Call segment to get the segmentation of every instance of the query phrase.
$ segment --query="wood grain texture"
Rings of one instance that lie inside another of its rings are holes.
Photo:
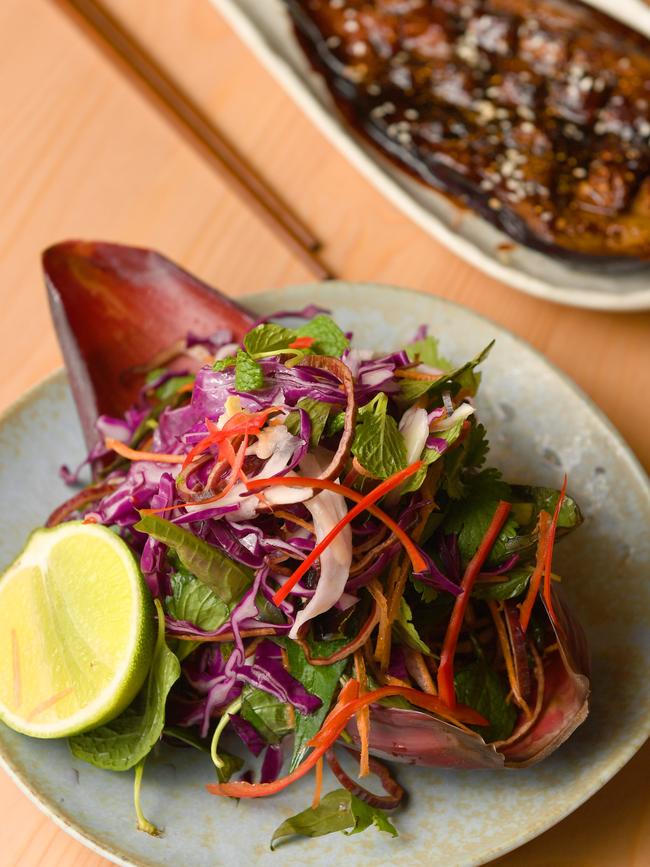
[[[0,370],[0,409],[60,364],[40,276],[39,253],[48,244],[67,237],[98,238],[154,246],[234,296],[310,278],[305,270],[88,41],[48,0],[4,0],[0,5],[0,100],[3,122],[0,150],[2,205],[0,212]],[[650,313],[615,315],[562,307],[524,296],[485,277],[441,247],[383,200],[318,133],[235,37],[206,0],[111,0],[111,9],[128,24],[304,218],[326,244],[325,258],[343,278],[398,283],[453,299],[501,323],[525,339],[576,380],[613,421],[644,464],[650,469],[650,406],[644,385],[650,370]],[[503,866],[640,867],[650,862],[650,814],[646,783],[650,770],[649,745],[595,797],[551,831],[495,863]],[[0,867],[95,867],[108,863],[54,827],[3,774],[0,778]]]

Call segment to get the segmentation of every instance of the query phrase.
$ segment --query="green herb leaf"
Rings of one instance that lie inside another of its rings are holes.
[[[341,432],[345,426],[345,411],[338,411],[340,412],[330,413],[327,424],[325,428],[324,435],[327,438],[335,435]]]
[[[473,424],[464,441],[452,451],[445,454],[445,470],[441,481],[441,485],[452,499],[461,499],[466,493],[465,475],[469,471],[479,470],[484,464],[489,448],[489,444],[487,440],[485,427],[481,424]]]
[[[266,353],[288,348],[289,344],[295,340],[297,335],[295,330],[287,328],[274,323],[266,323],[260,325],[248,332],[244,338],[244,345],[249,355],[253,356],[260,353]]]
[[[426,655],[431,655],[430,647],[421,639],[413,622],[413,617],[412,612],[403,595],[400,602],[400,607],[398,617],[393,624],[393,633],[401,643]]]
[[[160,738],[165,723],[165,704],[169,691],[180,675],[180,662],[165,643],[163,607],[158,602],[158,632],[150,671],[144,686],[132,704],[117,718],[93,730],[69,739],[70,748],[76,757],[103,769],[121,771],[134,767],[147,755]]]
[[[559,491],[551,488],[514,485],[512,489],[515,501],[512,514],[519,524],[516,534],[507,540],[505,544],[506,553],[510,555],[517,553],[523,556],[532,555],[536,549],[538,539],[537,524],[540,511],[544,510],[553,516],[559,496]],[[559,513],[556,538],[559,539],[571,532],[582,524],[583,517],[577,503],[571,498],[566,496]]]
[[[258,732],[270,743],[275,744],[279,742],[283,736],[293,731],[293,716],[288,705],[270,694],[249,684],[245,684],[242,693],[242,704],[240,712],[241,716],[255,727]]]
[[[146,515],[135,525],[135,529],[156,539],[175,551],[184,568],[209,587],[224,603],[229,604],[239,600],[245,591],[253,582],[253,571],[237,563],[217,548],[196,537],[193,533],[158,516]]]
[[[223,600],[218,597],[208,585],[186,571],[176,573],[171,576],[172,594],[165,601],[165,606],[169,615],[177,620],[188,621],[198,628],[205,631],[214,631],[226,622],[230,614],[230,608]]]
[[[381,393],[360,410],[351,451],[364,468],[377,478],[385,479],[406,467],[407,455],[405,442],[395,419],[387,413],[388,399],[386,393]]]
[[[231,367],[235,366],[236,362],[236,358],[234,356],[230,356],[223,359],[219,359],[214,361],[213,366],[213,370],[217,371],[221,371]]]
[[[408,356],[411,361],[418,361],[430,367],[447,371],[453,369],[453,364],[439,353],[439,342],[435,337],[427,336],[421,340],[415,341],[408,345],[406,349]]]
[[[312,427],[311,426],[310,444],[314,446],[318,445],[326,425],[330,410],[330,404],[309,398],[302,398],[298,401],[297,406],[307,412],[310,418]],[[290,432],[295,436],[299,435],[300,427],[300,423],[299,414],[294,411],[287,416],[285,423]]]
[[[296,714],[293,752],[290,765],[290,773],[299,765],[308,750],[307,743],[319,730],[325,717],[329,711],[332,700],[340,679],[348,663],[347,658],[328,665],[313,666],[308,662],[300,645],[291,640],[278,641],[287,651],[290,674],[302,683],[309,692],[319,697],[322,701],[321,707],[311,714]],[[347,639],[338,639],[320,642],[309,639],[310,651],[314,657],[325,657],[334,653],[346,643]]]
[[[490,468],[483,470],[469,479],[466,484],[466,491],[464,499],[451,502],[444,524],[446,533],[458,533],[459,550],[466,564],[476,552],[489,526],[500,500],[512,501],[512,492],[509,486],[501,480],[501,474],[495,469]],[[494,546],[488,562],[499,563],[508,556],[507,542],[516,535],[517,522],[511,515],[504,525]]]
[[[274,832],[271,842],[272,850],[280,840],[293,836],[308,837],[316,837],[339,831],[349,830],[349,833],[358,833],[373,825],[395,837],[398,833],[384,812],[366,804],[346,789],[340,789],[326,794],[316,808],[309,808],[286,820]]]
[[[350,343],[340,328],[330,317],[323,314],[319,314],[298,329],[296,333],[297,337],[305,336],[315,338],[310,350],[311,353],[340,357]]]
[[[235,388],[241,392],[250,392],[264,388],[264,375],[261,366],[245,352],[240,350],[237,354],[235,369]]]
[[[194,382],[195,378],[193,375],[180,376],[172,377],[164,382],[155,389],[155,395],[158,400],[164,403],[168,403],[177,393],[180,388],[186,385]]]
[[[509,690],[505,679],[488,665],[484,658],[480,658],[463,669],[458,671],[454,679],[456,695],[459,702],[473,708],[490,721],[490,725],[472,727],[488,742],[508,738],[512,732],[517,718],[517,709],[506,701]]]
[[[511,570],[503,581],[495,582],[480,582],[475,584],[471,594],[473,598],[488,600],[488,599],[501,601],[516,598],[524,594],[528,586],[529,581],[532,574],[532,568],[522,568]]]
[[[480,383],[480,376],[475,373],[475,368],[486,359],[494,344],[494,340],[474,358],[459,367],[449,370],[440,379],[430,382],[424,382],[417,380],[403,380],[400,386],[400,397],[407,402],[412,403],[424,394],[432,396],[441,394],[445,391],[449,391],[454,394],[464,388],[471,395],[475,394]]]

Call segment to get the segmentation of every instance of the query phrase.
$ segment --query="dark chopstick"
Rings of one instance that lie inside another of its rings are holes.
[[[269,187],[254,169],[234,148],[206,115],[183,89],[170,78],[135,38],[96,0],[54,0],[66,12],[75,13],[76,22],[84,25],[98,41],[101,47],[110,49],[110,55],[147,95],[154,98],[156,105],[207,161],[219,169],[225,179],[242,197],[251,208],[319,279],[328,279],[332,274],[317,256],[321,243],[279,197]]]

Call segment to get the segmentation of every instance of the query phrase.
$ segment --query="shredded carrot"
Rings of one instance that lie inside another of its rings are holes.
[[[449,708],[456,708],[456,697],[454,685],[454,657],[466,610],[474,582],[496,541],[510,511],[511,504],[500,500],[492,519],[476,552],[466,568],[461,584],[461,593],[456,598],[443,643],[438,674],[438,692],[440,697]]]
[[[401,541],[408,553],[415,572],[423,571],[426,567],[426,563],[414,544],[401,528],[381,510],[371,508],[375,502],[416,472],[422,465],[422,461],[416,461],[405,469],[394,474],[376,487],[373,491],[364,496],[359,495],[354,491],[338,484],[319,479],[300,477],[277,477],[253,480],[247,483],[248,489],[254,491],[277,485],[292,487],[308,487],[332,490],[350,499],[357,501],[357,505],[347,513],[312,551],[283,586],[277,591],[273,598],[274,604],[279,605],[322,553],[339,533],[348,524],[360,513],[367,510],[384,521]]]
[[[96,517],[92,516],[85,516],[82,522],[84,524],[94,524],[98,523],[98,521]]]
[[[520,622],[522,630],[525,633],[528,627],[533,607],[537,597],[544,570],[549,533],[549,528],[550,516],[546,511],[542,510],[539,515],[538,520],[538,540],[536,554],[536,565],[530,579],[527,595],[520,607]]]
[[[377,604],[379,615],[379,625],[375,655],[375,659],[382,659],[384,650],[383,644],[389,631],[387,627],[388,621],[388,608],[387,601],[378,579],[374,577],[368,585],[368,589],[375,600]]]
[[[105,446],[120,455],[120,456],[133,461],[148,461],[160,463],[181,464],[185,461],[185,455],[167,454],[136,450],[113,438],[107,437],[105,440]]]
[[[12,650],[13,684],[13,689],[14,709],[18,709],[22,703],[22,685],[20,659],[20,650],[16,630],[12,628],[11,632]]]
[[[360,778],[368,775],[370,771],[369,766],[370,713],[368,706],[357,712],[356,719],[361,745],[360,755],[359,774]],[[355,676],[359,683],[359,692],[361,696],[367,692],[367,680],[365,663],[361,649],[354,652],[354,658]]]
[[[389,675],[384,675],[386,684],[408,688],[412,688],[410,683],[408,683],[400,678]]]
[[[551,589],[551,575],[553,552],[556,531],[559,519],[560,510],[566,494],[568,477],[565,472],[562,488],[559,495],[549,531],[548,543],[546,550],[546,556],[543,593],[547,609],[552,621],[557,624],[557,617],[554,610]]]
[[[315,781],[315,789],[312,804],[312,809],[316,809],[320,805],[323,779],[323,756],[320,756],[316,764]]]
[[[275,794],[306,774],[319,760],[337,739],[351,718],[363,708],[381,699],[394,695],[401,695],[416,706],[428,710],[454,722],[458,721],[472,724],[483,725],[488,724],[487,720],[471,708],[460,706],[453,712],[437,698],[413,689],[395,686],[387,686],[358,696],[359,683],[352,678],[341,690],[336,705],[327,717],[318,733],[307,744],[315,748],[295,771],[285,777],[270,783],[251,783],[240,781],[206,786],[207,790],[213,794],[239,798],[246,797],[260,797]]]
[[[28,715],[25,719],[29,722],[49,708],[60,701],[74,691],[72,687],[63,690],[53,695],[49,698],[37,705]]]
[[[394,375],[397,378],[402,378],[423,381],[429,381],[434,382],[439,380],[444,374],[434,374],[415,370],[411,368],[405,368],[399,369],[399,368],[395,370]]]
[[[188,382],[180,386],[177,390],[177,394],[192,393],[194,386],[194,381]]]
[[[488,606],[495,625],[499,642],[506,667],[506,671],[512,694],[516,703],[524,712],[528,718],[531,712],[527,703],[521,694],[515,670],[513,657],[505,626],[500,614],[500,608],[494,600],[488,600]]]
[[[265,424],[270,414],[277,412],[281,409],[276,405],[255,413],[249,413],[245,411],[235,412],[220,429],[212,420],[206,418],[205,423],[209,433],[191,449],[185,460],[185,466],[189,465],[196,457],[204,452],[212,445],[217,445],[236,436],[258,432]]]

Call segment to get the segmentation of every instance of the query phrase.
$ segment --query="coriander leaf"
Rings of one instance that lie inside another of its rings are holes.
[[[459,548],[463,559],[466,564],[475,554],[490,524],[500,500],[512,501],[512,493],[510,487],[502,481],[499,471],[491,468],[483,470],[468,480],[464,499],[451,502],[444,523],[445,532],[458,534]],[[508,554],[507,545],[508,540],[515,536],[517,524],[513,517],[509,517],[504,525],[494,546],[488,562],[497,563],[505,559]]]
[[[423,602],[426,604],[433,602],[438,596],[438,591],[430,585],[418,579],[412,579],[412,583],[414,588],[419,594]]]
[[[453,369],[453,364],[440,354],[437,338],[428,336],[420,340],[413,342],[406,347],[406,351],[411,361],[418,361],[430,367],[447,371]]]
[[[348,833],[358,833],[373,825],[382,831],[390,833],[393,837],[397,836],[397,832],[384,811],[366,804],[346,789],[340,789],[329,793],[321,799],[320,804],[315,808],[310,807],[285,821],[274,832],[271,842],[271,850],[282,839],[294,836],[311,837],[321,836],[338,831],[348,831]]]
[[[295,340],[297,335],[295,330],[287,328],[274,323],[266,323],[260,325],[248,332],[244,338],[244,347],[250,356],[261,353],[266,353],[287,348],[289,344]]]
[[[512,570],[505,576],[503,581],[495,582],[481,582],[475,584],[471,594],[473,598],[485,600],[489,599],[501,601],[518,597],[524,594],[527,588],[532,572],[532,568],[521,568]]]
[[[175,551],[183,566],[211,589],[223,602],[228,604],[239,600],[245,591],[252,584],[253,574],[249,568],[237,563],[217,548],[200,539],[189,531],[158,516],[146,515],[133,528],[156,539]]]
[[[413,616],[410,608],[403,595],[400,602],[400,607],[398,617],[393,624],[393,632],[401,643],[426,655],[431,655],[430,647],[421,639],[413,622]]]
[[[553,516],[560,492],[551,488],[524,486],[513,486],[514,502],[512,514],[519,524],[517,533],[507,540],[505,544],[506,553],[510,555],[517,553],[522,556],[533,553],[536,549],[538,537],[537,524],[540,511],[544,510]],[[582,524],[583,517],[577,503],[567,495],[560,509],[556,538],[561,538]]]
[[[308,398],[302,398],[298,401],[297,406],[305,411],[309,415],[311,422],[311,427],[310,444],[314,446],[318,445],[326,425],[330,410],[330,405],[324,402]],[[299,435],[300,425],[299,413],[295,411],[289,414],[285,422],[286,426],[294,436]]]
[[[466,493],[465,475],[467,471],[480,469],[484,464],[489,448],[489,444],[485,436],[486,432],[485,427],[481,424],[476,424],[471,426],[467,436],[453,451],[446,453],[444,458],[445,464],[441,485],[452,499],[461,499]]]
[[[268,743],[278,743],[283,736],[293,730],[293,716],[290,706],[265,691],[246,683],[242,691],[242,703],[240,715],[258,730]]]
[[[480,658],[462,670],[458,671],[454,679],[455,690],[458,701],[476,710],[490,721],[490,725],[473,727],[488,742],[505,739],[512,733],[517,717],[517,711],[513,704],[506,702],[509,690],[504,678],[488,666],[484,658]]]
[[[328,316],[319,314],[298,329],[296,333],[298,337],[305,336],[315,338],[310,351],[314,353],[336,357],[340,357],[349,346],[349,342],[337,324]]]
[[[221,371],[236,365],[236,358],[231,356],[221,359],[215,360],[213,364],[213,370],[217,371]]]
[[[264,387],[264,375],[261,366],[245,352],[240,350],[237,354],[235,369],[235,388],[240,392],[249,392],[258,390]]]
[[[328,712],[340,678],[349,662],[347,658],[328,665],[313,666],[308,662],[300,645],[291,640],[277,642],[283,645],[287,652],[290,674],[302,683],[308,692],[318,696],[322,701],[321,707],[311,714],[296,714],[293,752],[290,765],[290,773],[294,770],[302,760],[307,751],[307,742],[316,734]],[[309,638],[310,650],[314,657],[331,655],[346,643],[348,639],[331,640],[319,642]]]
[[[158,617],[158,630],[151,667],[145,685],[130,706],[114,720],[88,732],[69,738],[69,744],[72,752],[76,757],[103,769],[121,771],[134,767],[145,757],[160,738],[165,723],[165,704],[169,691],[180,675],[180,664],[176,656],[169,650],[164,637],[164,617],[161,604],[157,601]]]
[[[351,450],[364,468],[376,478],[385,479],[407,466],[407,454],[404,438],[400,432],[396,420],[387,413],[388,399],[386,394],[382,393],[361,409],[355,430],[355,434]]]

